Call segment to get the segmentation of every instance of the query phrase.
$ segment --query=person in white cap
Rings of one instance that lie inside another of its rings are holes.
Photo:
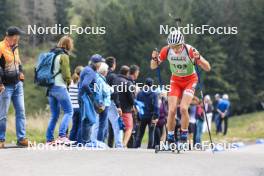
[[[227,132],[228,122],[228,116],[230,104],[229,100],[228,100],[229,98],[227,94],[224,94],[220,100],[217,107],[217,111],[218,113],[216,117],[216,134],[221,133],[222,131],[222,123],[224,120],[224,134],[225,136]]]

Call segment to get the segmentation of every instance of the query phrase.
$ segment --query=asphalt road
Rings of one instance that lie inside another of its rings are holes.
[[[179,175],[186,176],[257,176],[264,176],[264,145],[251,145],[232,151],[215,152],[213,155],[210,151],[189,151],[179,154],[168,152],[162,152],[155,155],[154,150],[138,149],[132,149],[116,150],[112,149],[106,150],[94,150],[90,151],[84,150],[39,150],[17,149],[13,148],[0,150],[0,176],[77,176],[81,175],[88,176],[175,176]]]

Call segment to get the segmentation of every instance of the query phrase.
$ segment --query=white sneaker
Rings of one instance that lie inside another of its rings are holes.
[[[55,146],[57,144],[56,141],[53,140],[53,141],[46,142],[46,145],[49,146]]]
[[[75,141],[71,141],[66,137],[58,137],[56,141],[56,143],[61,145],[65,144],[66,145],[70,145],[75,143]]]

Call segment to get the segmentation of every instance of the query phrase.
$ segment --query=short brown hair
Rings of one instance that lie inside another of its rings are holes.
[[[129,73],[130,69],[127,65],[122,65],[124,66],[121,66],[119,73],[122,75],[127,75]]]
[[[136,72],[140,70],[139,66],[135,65],[131,65],[130,68],[130,75],[132,75],[136,73]]]
[[[73,50],[74,46],[73,43],[73,39],[69,36],[63,36],[59,41],[57,45],[57,47],[63,48],[68,51],[69,51]]]

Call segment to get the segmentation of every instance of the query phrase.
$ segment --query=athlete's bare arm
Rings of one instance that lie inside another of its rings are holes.
[[[196,62],[204,71],[209,72],[211,69],[211,67],[209,63],[204,57],[199,54],[200,53],[196,51],[198,50],[194,50],[193,56],[194,58],[197,62]]]
[[[204,71],[209,72],[211,69],[210,63],[205,59],[201,56],[200,55],[200,60],[198,64]]]

